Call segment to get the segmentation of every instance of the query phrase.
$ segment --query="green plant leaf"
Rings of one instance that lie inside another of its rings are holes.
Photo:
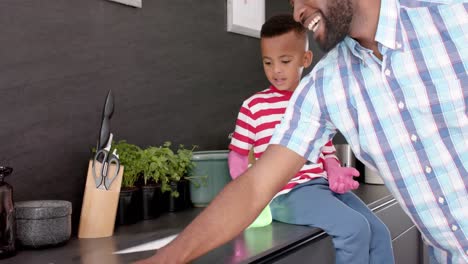
[[[122,140],[117,142],[113,142],[111,152],[114,149],[116,149],[121,165],[124,167],[122,183],[122,187],[134,187],[136,182],[140,176],[142,169],[140,162],[142,149],[137,146],[133,144],[128,143],[124,140]]]

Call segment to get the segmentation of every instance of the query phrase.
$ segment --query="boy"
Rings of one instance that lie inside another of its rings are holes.
[[[368,208],[363,202],[348,190],[358,188],[358,183],[351,178],[359,173],[353,168],[341,168],[334,154],[335,150],[330,140],[322,149],[322,154],[316,163],[306,163],[296,175],[275,195],[271,202],[254,222],[252,226],[261,226],[271,223],[270,209],[273,219],[287,223],[313,226],[322,229],[332,236],[336,252],[336,263],[394,263],[389,230]],[[259,92],[244,101],[237,119],[235,131],[230,145],[229,162],[231,175],[234,179],[247,169],[249,151],[253,149],[255,159],[259,159],[267,147],[276,125],[279,124],[293,92],[299,83],[303,69],[311,65],[312,52],[308,50],[308,37],[305,28],[290,15],[277,15],[266,21],[261,30],[261,49],[265,74],[271,85],[268,89]]]

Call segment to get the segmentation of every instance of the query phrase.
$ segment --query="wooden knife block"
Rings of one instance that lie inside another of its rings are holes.
[[[92,170],[92,160],[89,163],[85,188],[81,212],[78,235],[79,238],[97,238],[108,237],[113,235],[116,216],[124,167],[121,166],[117,177],[113,182],[109,190],[100,189],[96,188]],[[109,168],[108,174],[112,175],[116,172],[116,167],[113,163]],[[95,165],[95,169],[97,173],[101,171],[102,164],[96,161]]]

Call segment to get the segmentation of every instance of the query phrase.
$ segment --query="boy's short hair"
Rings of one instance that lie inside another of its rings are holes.
[[[307,36],[306,29],[302,24],[294,20],[293,16],[290,14],[280,14],[270,17],[263,25],[260,34],[261,38],[267,37],[267,38],[281,35],[287,33],[291,31],[295,31],[298,35]]]

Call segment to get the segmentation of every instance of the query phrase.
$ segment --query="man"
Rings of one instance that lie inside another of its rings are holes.
[[[468,4],[462,1],[358,0],[291,0],[295,19],[314,32],[314,38],[328,53],[302,81],[292,97],[281,125],[277,128],[268,148],[252,168],[227,186],[205,210],[173,242],[158,252],[148,263],[180,263],[189,261],[230,240],[250,224],[280,188],[309,160],[315,162],[321,147],[340,129],[357,156],[366,166],[378,168],[387,186],[422,233],[425,241],[430,247],[431,263],[468,263],[468,121],[466,103],[468,99],[467,50]]]

